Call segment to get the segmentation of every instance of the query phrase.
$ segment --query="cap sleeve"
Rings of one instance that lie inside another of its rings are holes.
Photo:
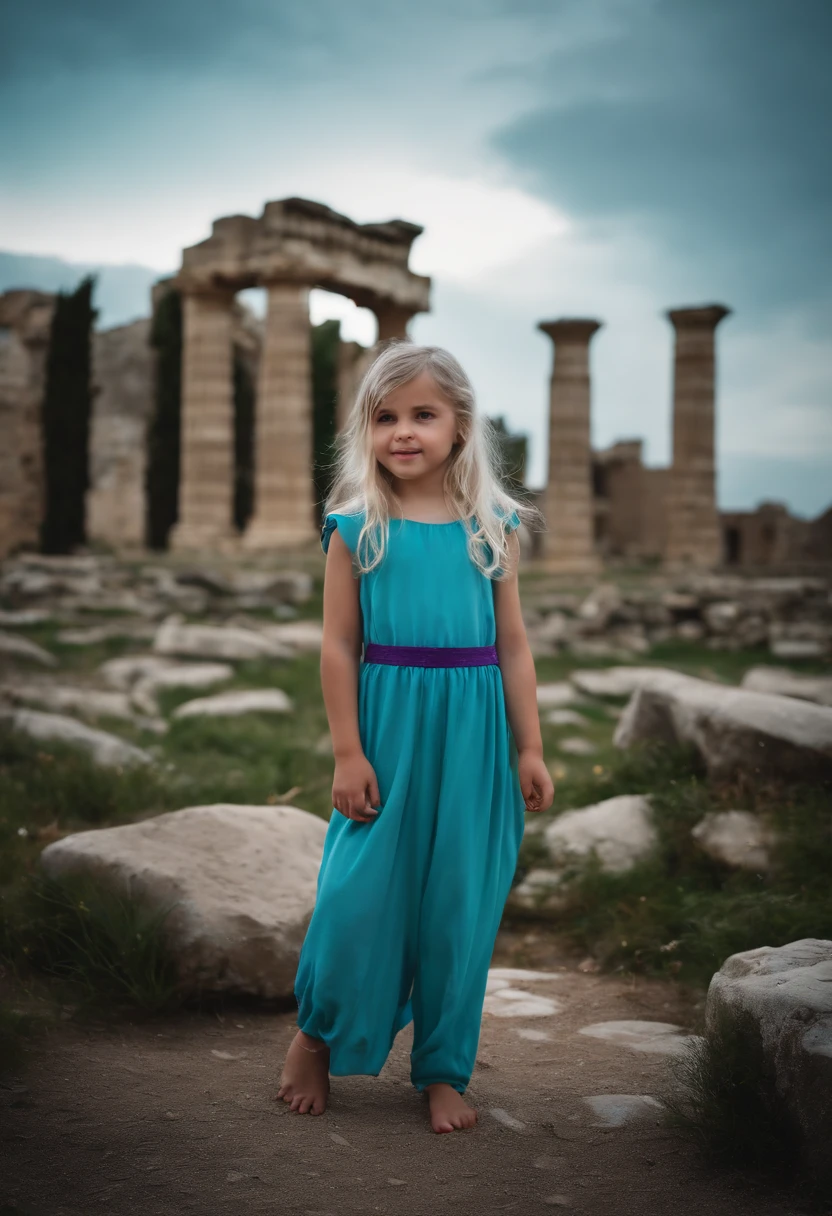
[[[513,531],[519,527],[521,521],[516,510],[514,510],[506,517],[506,531],[509,532]]]
[[[356,550],[358,537],[362,524],[362,515],[346,515],[338,513],[328,513],[325,518],[321,530],[321,543],[324,553],[328,552],[331,534],[337,528],[350,552],[354,554]]]

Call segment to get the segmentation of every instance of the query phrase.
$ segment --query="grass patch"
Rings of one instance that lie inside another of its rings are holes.
[[[0,928],[0,957],[15,970],[30,965],[41,973],[69,983],[81,1007],[127,1005],[150,1013],[171,1009],[181,1004],[185,996],[177,976],[177,969],[165,945],[164,924],[174,905],[159,910],[147,908],[139,899],[116,891],[90,874],[64,875],[59,881],[40,873],[33,876],[22,899]]]
[[[41,1020],[36,1016],[20,1010],[5,1002],[0,1002],[0,1077],[16,1071],[23,1063],[25,1058],[25,1044],[35,1036],[41,1028]]]
[[[746,784],[717,788],[709,784],[690,752],[658,748],[626,751],[609,769],[562,783],[557,792],[557,806],[563,810],[582,807],[620,794],[650,794],[659,841],[654,854],[623,874],[604,873],[595,858],[574,867],[561,888],[558,907],[541,914],[573,944],[594,956],[605,969],[668,977],[704,988],[728,955],[763,945],[778,946],[805,937],[832,937],[832,895],[827,878],[832,871],[832,792],[828,787]],[[738,808],[764,815],[780,837],[770,872],[732,870],[710,858],[691,836],[691,829],[708,812]],[[544,844],[536,834],[523,840],[517,877],[548,860]]]
[[[808,1169],[803,1158],[801,1129],[777,1089],[774,1071],[765,1054],[757,1022],[747,1010],[736,1009],[730,1012],[718,1005],[712,1024],[700,1038],[687,1045],[683,1053],[668,1062],[677,1087],[664,1097],[666,1123],[687,1135],[710,1161],[721,1166],[750,1168],[781,1184],[797,1185],[808,1199],[826,1204],[832,1201],[832,1167],[824,1173]]]

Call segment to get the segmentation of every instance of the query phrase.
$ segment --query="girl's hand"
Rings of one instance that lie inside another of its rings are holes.
[[[551,807],[554,797],[554,785],[546,764],[539,752],[519,752],[518,765],[520,784],[528,812],[541,812]]]
[[[375,771],[362,751],[353,755],[336,760],[332,792],[332,806],[346,817],[363,823],[372,822],[378,813],[373,807],[381,802]]]

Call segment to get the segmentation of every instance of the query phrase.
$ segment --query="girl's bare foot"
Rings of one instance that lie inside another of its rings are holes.
[[[299,1030],[288,1049],[276,1099],[281,1099],[288,1104],[293,1112],[319,1115],[325,1112],[330,1087],[328,1066],[330,1053],[327,1045]]]
[[[424,1092],[428,1093],[432,1128],[437,1133],[451,1132],[456,1129],[472,1128],[477,1121],[477,1113],[452,1086],[446,1083],[436,1083],[425,1087]]]

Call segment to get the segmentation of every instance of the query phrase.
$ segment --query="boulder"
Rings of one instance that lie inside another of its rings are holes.
[[[705,852],[715,860],[729,866],[757,871],[767,871],[771,864],[769,850],[776,842],[776,835],[757,814],[741,810],[732,810],[724,812],[710,812],[691,829],[691,834]]]
[[[317,877],[328,823],[323,819],[292,806],[254,806],[219,804],[169,812],[134,824],[77,833],[48,845],[41,854],[41,865],[54,879],[69,873],[86,873],[120,891],[129,891],[158,911],[173,905],[163,929],[183,983],[187,988],[250,994],[265,998],[291,999],[300,950],[315,903]]]
[[[580,605],[578,612],[579,619],[586,627],[599,632],[605,630],[622,604],[622,594],[615,583],[599,583]]]
[[[286,693],[278,688],[257,690],[239,690],[191,700],[180,705],[174,710],[173,717],[179,719],[197,716],[235,716],[252,712],[287,713],[294,708],[293,703]]]
[[[718,635],[732,633],[741,617],[741,609],[738,603],[730,601],[717,601],[706,606],[703,615],[708,628],[713,633]]]
[[[528,871],[522,879],[510,892],[510,903],[526,908],[537,909],[544,907],[558,906],[557,891],[563,876],[557,872],[540,868],[535,868]]]
[[[154,642],[154,650],[159,654],[235,660],[270,659],[292,658],[293,649],[286,644],[272,640],[253,630],[236,627],[185,624],[179,615],[174,614],[166,619],[159,627]]]
[[[806,938],[778,947],[764,946],[729,956],[711,979],[706,999],[705,1016],[706,1028],[713,1031],[721,1014],[731,1022],[750,1015],[761,1045],[763,1057],[773,1075],[776,1091],[801,1134],[807,1165],[829,1180],[831,1176],[829,1149],[832,1139],[832,940]]]
[[[658,841],[649,800],[642,795],[623,795],[608,799],[595,805],[562,813],[545,828],[543,835],[555,865],[563,868],[596,852],[603,871],[614,873],[626,871],[652,851]]]
[[[741,683],[742,687],[750,691],[793,697],[832,707],[832,676],[812,676],[795,673],[785,668],[766,666],[756,666],[745,673]]]
[[[616,729],[613,741],[619,749],[649,741],[695,746],[713,778],[729,778],[739,772],[767,773],[806,780],[832,777],[832,710],[790,698],[726,687],[675,673],[657,671],[635,691]]]
[[[107,732],[92,728],[71,718],[56,714],[30,710],[0,711],[0,719],[16,730],[38,740],[64,742],[87,751],[95,762],[104,767],[118,767],[149,763],[153,760],[148,753]]]

